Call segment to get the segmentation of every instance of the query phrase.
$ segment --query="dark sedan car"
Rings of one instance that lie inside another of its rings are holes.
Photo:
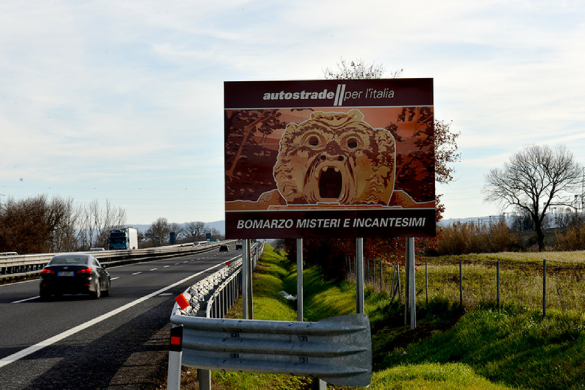
[[[42,270],[40,282],[40,297],[44,300],[49,299],[53,294],[59,296],[63,294],[90,294],[91,297],[98,299],[102,296],[108,296],[110,292],[111,282],[110,275],[94,256],[89,254],[77,253],[70,254],[62,254],[54,256],[46,266]]]

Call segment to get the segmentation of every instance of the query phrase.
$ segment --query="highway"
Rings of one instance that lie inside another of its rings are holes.
[[[35,280],[0,286],[0,388],[5,389],[105,389],[109,388],[150,389],[155,387],[152,376],[166,356],[168,349],[168,338],[169,320],[175,297],[188,287],[224,266],[225,262],[241,257],[241,251],[235,251],[232,245],[229,252],[220,252],[216,249],[210,252],[174,258],[107,268],[112,278],[111,296],[95,300],[83,295],[66,295],[62,298],[44,302],[39,300],[39,281]]]

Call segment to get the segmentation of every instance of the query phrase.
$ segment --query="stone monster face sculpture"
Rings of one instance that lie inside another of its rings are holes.
[[[356,205],[360,204],[387,205],[394,191],[396,156],[395,140],[391,133],[385,129],[373,128],[363,120],[363,114],[358,110],[352,110],[348,113],[328,112],[313,112],[311,118],[299,124],[291,123],[287,126],[281,139],[278,158],[274,168],[274,174],[279,192],[288,204],[306,204],[329,203],[337,205]]]

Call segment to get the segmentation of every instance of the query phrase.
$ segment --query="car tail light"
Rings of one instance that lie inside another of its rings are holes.
[[[90,268],[83,268],[85,269],[78,270],[77,273],[80,274],[90,274],[92,273],[92,269]]]
[[[55,271],[54,271],[50,269],[43,269],[41,273],[42,274],[46,274],[44,275],[51,274],[55,274]]]

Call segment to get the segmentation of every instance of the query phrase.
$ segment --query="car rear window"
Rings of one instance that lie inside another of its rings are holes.
[[[52,265],[83,265],[88,264],[88,257],[82,256],[59,256],[52,259],[49,264]]]

